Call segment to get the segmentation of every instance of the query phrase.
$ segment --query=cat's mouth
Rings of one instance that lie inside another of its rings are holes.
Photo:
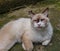
[[[39,26],[39,27],[36,28],[43,28]]]
[[[37,29],[42,29],[46,27],[44,27],[38,26]]]
[[[44,28],[39,26],[37,28],[39,29]]]

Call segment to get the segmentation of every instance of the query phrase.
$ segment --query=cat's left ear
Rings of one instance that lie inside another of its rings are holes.
[[[28,11],[29,16],[32,18],[35,14],[31,9],[30,11]]]
[[[47,18],[48,16],[49,8],[47,8],[41,13],[44,14]]]

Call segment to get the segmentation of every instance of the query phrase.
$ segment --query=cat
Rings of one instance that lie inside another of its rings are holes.
[[[22,46],[24,50],[28,51],[32,51],[34,47],[33,46],[33,42],[39,42],[43,44],[41,45],[48,45],[52,38],[53,32],[53,27],[51,25],[50,21],[48,17],[49,8],[47,8],[41,13],[35,14],[34,12],[30,11],[29,12],[29,16],[32,18],[20,18],[16,20],[8,22],[8,23],[3,26],[0,30],[0,51],[7,51],[17,42],[22,43]]]

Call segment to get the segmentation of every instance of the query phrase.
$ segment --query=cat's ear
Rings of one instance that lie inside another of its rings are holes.
[[[36,14],[31,10],[29,11],[28,12],[29,16],[32,17]]]
[[[45,8],[47,9],[43,10],[42,14],[44,14],[47,18],[48,16],[49,8]]]

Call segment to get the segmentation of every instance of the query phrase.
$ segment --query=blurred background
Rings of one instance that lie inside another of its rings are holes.
[[[51,22],[54,29],[54,35],[50,44],[44,48],[44,51],[60,51],[60,0],[0,0],[0,28],[4,26],[3,25],[12,20],[14,20],[24,17],[30,17],[28,15],[28,11],[31,10],[33,10],[33,12],[38,13],[42,12],[46,7],[49,7],[49,17]],[[22,48],[21,44],[17,43],[8,51],[24,51]],[[35,45],[34,43],[34,50],[32,51],[39,51],[40,46],[39,45]]]

